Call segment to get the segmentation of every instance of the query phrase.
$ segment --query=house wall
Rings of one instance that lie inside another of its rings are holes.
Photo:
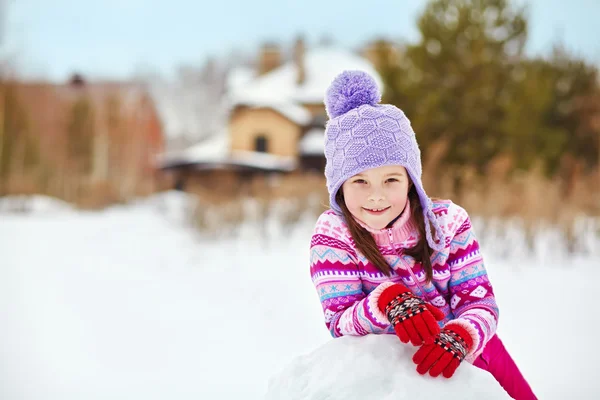
[[[200,171],[189,168],[182,167],[168,173],[174,175],[173,179],[174,183],[181,185],[181,189],[189,193],[198,195],[207,201],[214,200],[214,202],[222,201],[223,199],[240,193],[240,188],[242,181],[240,176],[235,171],[229,170],[206,170]]]
[[[267,148],[268,153],[281,156],[294,157],[298,156],[298,143],[300,139],[301,129],[297,124],[275,111],[267,108],[255,109],[243,108],[237,110],[232,116],[229,123],[229,128],[231,143],[231,149],[236,150],[255,151],[255,146],[256,138],[262,135],[266,138],[268,143]]]
[[[197,170],[187,167],[181,167],[167,171],[166,173],[175,188],[176,184],[179,190],[196,195],[202,203],[218,205],[232,201],[238,201],[247,196],[259,199],[273,200],[278,198],[297,199],[305,198],[312,193],[320,194],[322,198],[321,204],[326,204],[328,200],[325,177],[321,171],[298,171],[290,173],[276,173],[266,174],[259,171],[249,172],[226,170]]]

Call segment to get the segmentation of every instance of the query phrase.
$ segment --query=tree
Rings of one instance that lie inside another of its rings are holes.
[[[600,113],[600,107],[597,69],[583,61],[570,57],[562,48],[557,48],[549,59],[537,58],[523,61],[516,72],[510,85],[515,101],[507,104],[504,128],[507,137],[506,150],[512,154],[518,168],[527,169],[536,161],[541,160],[547,173],[551,175],[557,172],[562,160],[566,157],[580,160],[583,166],[592,167],[598,164],[599,132],[593,121]]]
[[[564,146],[561,153],[578,159],[587,167],[598,166],[600,127],[594,125],[593,119],[600,117],[600,89],[598,69],[585,61],[572,56],[561,46],[556,47],[550,60],[555,76],[555,82],[553,86],[554,100],[551,108],[548,113],[548,124],[560,128],[564,133]],[[559,160],[553,159],[549,165],[550,169],[556,169]]]
[[[417,44],[407,46],[402,59],[397,67],[385,71],[386,98],[401,107],[411,119],[424,154],[432,143],[444,138],[449,144],[445,162],[457,165],[472,164],[481,170],[489,160],[501,152],[504,146],[504,135],[502,123],[506,113],[505,107],[512,99],[508,83],[514,70],[518,66],[525,42],[527,28],[524,10],[509,7],[507,0],[436,0],[429,3],[418,22],[421,38]]]
[[[72,105],[71,116],[67,130],[68,148],[69,158],[76,172],[83,175],[88,175],[92,172],[93,160],[94,138],[94,113],[92,105],[89,99],[85,97],[81,97]]]
[[[0,80],[0,180],[4,181],[8,181],[10,177],[23,173],[38,165],[40,159],[39,150],[38,138],[31,134],[31,126],[28,113],[26,109],[20,102],[17,93],[17,85],[13,82]]]

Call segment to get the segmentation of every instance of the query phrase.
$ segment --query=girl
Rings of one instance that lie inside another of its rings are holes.
[[[420,151],[409,120],[401,110],[392,105],[380,104],[380,94],[376,83],[368,74],[358,71],[345,71],[333,81],[326,94],[325,105],[329,120],[326,127],[325,149],[326,163],[325,172],[331,207],[319,217],[311,242],[311,275],[322,304],[326,325],[333,336],[395,333],[401,341],[419,347],[413,358],[419,373],[450,378],[463,359],[490,372],[508,393],[514,399],[535,399],[533,392],[495,333],[498,320],[498,309],[468,214],[464,209],[448,200],[431,201],[422,187]]]

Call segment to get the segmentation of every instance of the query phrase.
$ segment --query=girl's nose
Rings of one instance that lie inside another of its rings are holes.
[[[384,196],[382,192],[378,190],[377,190],[370,192],[368,199],[372,202],[378,202],[384,200]]]

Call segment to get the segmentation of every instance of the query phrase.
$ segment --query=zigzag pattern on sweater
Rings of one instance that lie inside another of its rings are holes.
[[[445,263],[449,256],[449,252],[445,251],[436,251],[432,256],[431,260],[432,266],[435,270],[436,267],[444,267]],[[446,246],[446,250],[448,248],[449,242]]]
[[[393,270],[397,271],[403,264],[399,257],[397,253],[392,251],[388,249],[383,249],[382,247],[381,252],[384,258]],[[363,265],[370,264],[370,261],[361,253],[357,249],[357,258],[359,262]]]
[[[451,247],[450,251],[454,253],[458,250],[467,248],[467,246],[476,242],[474,235],[471,230],[467,231],[463,231],[462,233],[456,235],[450,243]]]
[[[353,261],[353,257],[350,256],[347,251],[342,250],[335,248],[327,247],[319,245],[314,247],[311,252],[311,263],[322,261],[327,261],[332,263],[339,262],[345,264],[349,263]]]

